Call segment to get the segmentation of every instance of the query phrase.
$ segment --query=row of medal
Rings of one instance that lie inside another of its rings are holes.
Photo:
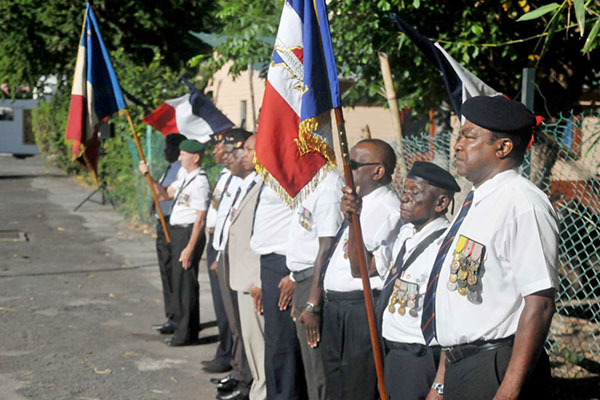
[[[447,283],[447,288],[451,291],[457,291],[461,296],[466,296],[469,301],[477,304],[478,296],[477,290],[479,281],[478,274],[481,262],[481,258],[484,246],[483,245],[461,235],[459,238],[456,248],[453,254],[453,259],[450,268],[450,272],[449,279]]]
[[[417,309],[418,305],[418,291],[419,285],[415,283],[405,281],[400,278],[397,278],[394,284],[394,289],[389,302],[388,311],[393,314],[396,310],[396,304],[398,307],[397,312],[401,315],[405,315],[407,307],[410,316],[417,317],[418,315]]]

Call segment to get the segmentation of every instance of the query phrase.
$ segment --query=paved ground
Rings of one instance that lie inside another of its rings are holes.
[[[163,321],[162,298],[153,237],[132,229],[111,207],[89,202],[76,212],[71,211],[90,192],[56,170],[48,167],[38,156],[21,161],[9,156],[0,155],[0,399],[103,399],[214,399],[214,388],[207,380],[214,375],[203,374],[199,361],[211,358],[216,348],[214,343],[190,347],[170,348],[163,344],[160,336],[151,330],[151,324]],[[208,323],[214,320],[205,260],[201,264],[201,322]],[[26,233],[28,241],[12,241],[6,230]],[[201,331],[201,337],[206,338],[216,334],[216,328],[210,327]]]

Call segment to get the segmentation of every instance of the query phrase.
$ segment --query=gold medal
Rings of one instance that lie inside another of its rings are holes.
[[[467,295],[467,289],[463,287],[464,288],[458,288],[458,293],[463,296]]]
[[[390,313],[394,313],[395,311],[395,305],[392,303],[390,303],[389,307],[388,305],[388,310]]]
[[[476,285],[478,281],[477,277],[474,273],[470,273],[468,277],[467,281],[470,286],[472,286]]]
[[[406,308],[405,307],[401,305],[398,310],[398,313],[401,315],[405,315],[406,311]]]
[[[458,279],[463,281],[467,278],[468,274],[469,273],[465,270],[462,270],[462,269],[458,271]]]
[[[457,281],[458,277],[456,274],[450,274],[449,278],[449,282],[454,283]]]

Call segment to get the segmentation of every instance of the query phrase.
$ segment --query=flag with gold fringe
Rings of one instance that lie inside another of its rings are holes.
[[[68,119],[65,136],[67,142],[72,148],[72,158],[83,163],[96,175],[99,148],[98,135],[98,129],[100,124],[104,119],[126,107],[125,101],[108,53],[104,45],[91,4],[87,3],[75,68]]]
[[[302,201],[335,164],[332,133],[331,109],[341,107],[340,94],[326,8],[324,0],[285,0],[268,74],[260,115],[255,148],[255,168],[291,208]]]

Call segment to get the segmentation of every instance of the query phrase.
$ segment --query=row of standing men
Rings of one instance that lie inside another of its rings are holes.
[[[256,172],[253,164],[255,136],[240,129],[213,136],[215,161],[225,165],[212,192],[201,166],[204,145],[168,135],[166,157],[171,162],[176,153],[182,168],[154,183],[160,199],[171,203],[169,227],[173,242],[167,247],[161,227],[156,231],[167,322],[156,327],[162,333],[174,333],[166,342],[172,346],[193,344],[199,333],[198,266],[208,232],[207,259],[220,340],[214,360],[203,362],[207,371],[233,370],[228,377],[217,379],[218,399],[378,399],[377,380],[358,264],[358,251],[366,254],[384,359],[385,391],[388,399],[491,399],[544,397],[550,377],[548,358],[542,348],[553,313],[557,279],[557,217],[546,196],[518,173],[536,120],[524,106],[500,96],[472,98],[463,105],[464,124],[455,147],[457,171],[474,185],[451,223],[445,217],[460,187],[449,172],[431,162],[415,162],[408,174],[399,197],[390,187],[397,159],[391,146],[380,140],[362,140],[350,152],[350,165],[357,190],[351,191],[335,171],[324,172],[319,185],[292,211]],[[365,248],[358,249],[348,222],[353,214],[359,214]],[[140,171],[146,173],[149,167],[141,162]]]

